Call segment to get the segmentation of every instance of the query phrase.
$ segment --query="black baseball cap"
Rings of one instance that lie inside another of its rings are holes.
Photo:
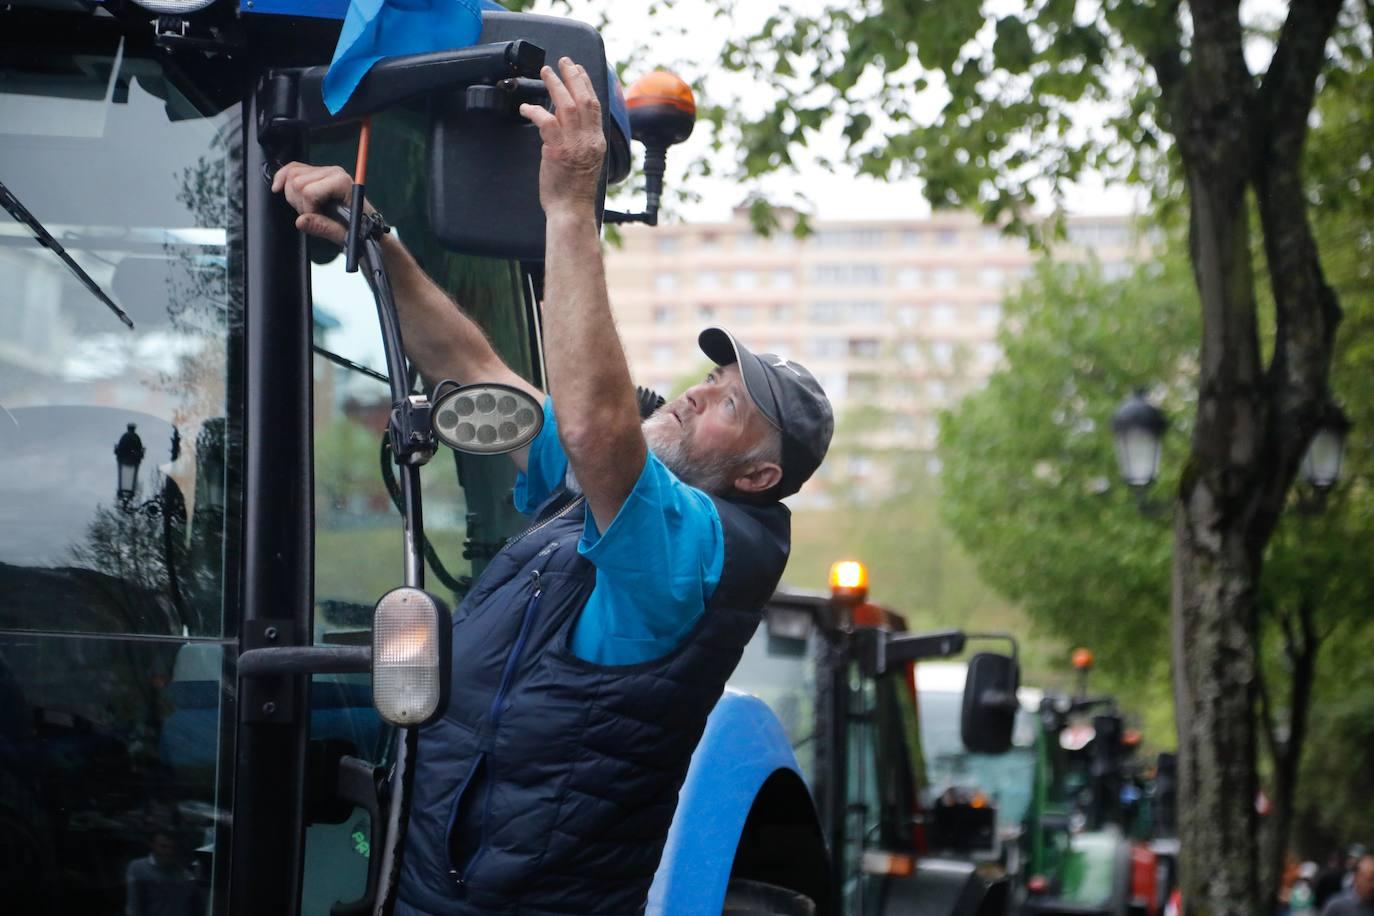
[[[781,479],[773,494],[780,498],[796,493],[817,468],[827,452],[834,426],[831,404],[817,380],[805,367],[775,354],[755,354],[722,328],[710,327],[700,333],[698,342],[703,353],[719,366],[738,364],[746,390],[767,421],[780,431],[782,442]]]

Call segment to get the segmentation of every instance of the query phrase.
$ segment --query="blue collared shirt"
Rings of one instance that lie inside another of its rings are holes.
[[[712,499],[700,490],[685,484],[649,451],[637,483],[604,533],[598,530],[593,514],[588,510],[578,549],[596,568],[596,585],[573,630],[572,651],[581,659],[605,665],[628,665],[657,659],[674,649],[695,626],[719,582],[724,560],[723,529]],[[528,515],[565,482],[569,462],[559,439],[551,399],[544,400],[545,425],[530,447],[527,471],[517,476],[515,499],[516,508]]]

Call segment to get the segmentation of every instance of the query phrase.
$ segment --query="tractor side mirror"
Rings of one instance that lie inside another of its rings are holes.
[[[992,653],[978,653],[969,660],[963,698],[961,721],[961,735],[966,748],[973,753],[1001,754],[1010,749],[1013,726],[1018,708],[1019,666],[1015,658]]]
[[[543,261],[546,223],[537,190],[542,145],[537,129],[517,113],[519,103],[550,104],[541,81],[523,78],[503,80],[493,86],[468,86],[437,94],[431,102],[429,158],[430,222],[437,237],[450,249],[468,253],[531,261]],[[586,69],[598,96],[606,122],[607,166],[597,193],[597,213],[600,220],[607,181],[621,180],[629,172],[629,138],[613,114],[612,98],[620,91],[608,66],[601,37],[593,27],[567,19],[531,14],[484,11],[480,44],[524,40],[544,50],[547,64],[556,68],[558,60],[566,55]]]

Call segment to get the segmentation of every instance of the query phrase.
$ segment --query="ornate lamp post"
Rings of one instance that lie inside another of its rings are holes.
[[[1342,409],[1334,402],[1328,402],[1300,466],[1301,479],[1317,492],[1323,494],[1329,491],[1339,480],[1347,434],[1352,425]]]
[[[1123,401],[1113,416],[1112,427],[1120,473],[1127,484],[1138,491],[1142,491],[1153,483],[1157,477],[1163,436],[1168,427],[1168,420],[1161,410],[1146,400],[1144,389],[1137,389],[1133,395]]]
[[[136,493],[138,471],[146,452],[141,440],[136,431],[136,424],[128,423],[126,432],[119,439],[114,449],[114,453],[117,461],[117,498],[122,505],[127,505]]]

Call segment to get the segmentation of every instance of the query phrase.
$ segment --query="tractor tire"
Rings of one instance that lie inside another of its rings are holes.
[[[721,916],[815,916],[817,906],[810,898],[786,888],[762,882],[738,879],[729,881]]]

